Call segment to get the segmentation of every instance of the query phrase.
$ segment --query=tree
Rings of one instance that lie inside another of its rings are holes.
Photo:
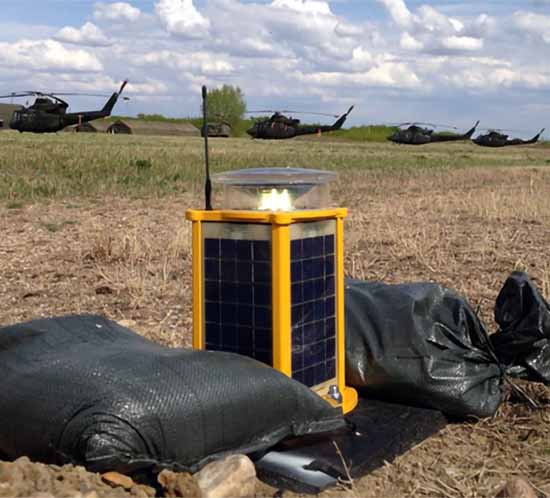
[[[208,91],[207,115],[208,121],[213,122],[225,121],[234,128],[244,116],[246,109],[246,105],[244,99],[244,95],[240,88],[227,85],[223,85],[222,87]]]

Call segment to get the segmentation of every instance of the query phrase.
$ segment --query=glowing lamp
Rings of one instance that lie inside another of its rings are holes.
[[[335,173],[316,170],[292,168],[256,168],[217,174],[212,179],[222,190],[221,202],[223,210],[189,210],[186,217],[193,222],[193,346],[198,349],[229,351],[250,356],[271,366],[309,387],[345,413],[351,411],[357,403],[357,392],[345,385],[343,246],[343,221],[348,211],[344,208],[330,208],[329,183],[337,177]]]

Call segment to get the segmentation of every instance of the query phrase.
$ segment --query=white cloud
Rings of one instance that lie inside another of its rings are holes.
[[[142,82],[130,82],[127,87],[127,92],[131,94],[152,95],[161,95],[167,92],[168,90],[166,83],[151,78],[147,78]]]
[[[234,71],[234,66],[227,60],[220,56],[204,52],[195,52],[183,54],[167,50],[162,51],[152,52],[145,53],[141,60],[145,64],[158,64],[187,71],[198,71],[206,75],[215,75],[228,74]]]
[[[113,3],[95,3],[93,16],[96,20],[119,21],[125,21],[134,22],[140,17],[141,13],[140,9],[137,8],[126,2],[117,2]]]
[[[55,39],[62,42],[80,45],[97,46],[107,46],[112,45],[113,42],[105,35],[103,31],[91,22],[86,22],[81,28],[65,27],[58,31],[54,38]]]
[[[385,62],[377,64],[368,71],[351,73],[337,72],[320,72],[307,74],[299,73],[298,78],[304,82],[317,84],[323,87],[333,87],[346,86],[358,87],[369,86],[380,87],[413,88],[419,86],[421,82],[419,78],[406,64],[399,62]]]
[[[513,16],[516,26],[523,31],[541,38],[545,43],[550,44],[550,16],[546,15],[522,11],[516,11]]]
[[[34,40],[21,40],[14,43],[0,43],[0,65],[16,66],[21,69],[48,70],[81,71],[89,71],[91,72],[102,71],[104,66],[94,54],[82,49],[69,49],[65,47],[57,41],[51,40],[36,41]]]
[[[277,8],[286,8],[303,14],[318,15],[331,15],[332,13],[327,2],[323,1],[309,0],[273,0],[270,6]]]
[[[387,10],[395,24],[403,30],[400,41],[401,48],[412,51],[441,52],[471,51],[480,50],[483,46],[483,36],[493,28],[493,20],[486,15],[481,15],[472,21],[467,22],[459,19],[447,16],[435,8],[429,5],[421,5],[414,13],[410,11],[404,0],[378,0]]]
[[[446,37],[441,40],[441,45],[445,48],[450,50],[463,51],[476,51],[480,50],[483,46],[483,40],[476,38],[464,36],[449,36],[451,37]]]
[[[374,58],[371,52],[361,46],[359,46],[353,50],[352,61],[352,68],[356,71],[363,71],[371,68],[374,62]]]
[[[123,104],[126,112],[163,112],[173,116],[197,113],[201,85],[217,86],[224,83],[238,85],[243,89],[250,106],[269,106],[285,108],[295,101],[310,109],[317,109],[323,101],[328,111],[341,112],[341,104],[351,99],[358,104],[350,122],[410,119],[405,113],[425,114],[421,119],[437,119],[437,113],[453,112],[453,116],[468,113],[468,105],[477,113],[500,95],[512,96],[504,106],[492,106],[508,110],[523,98],[537,103],[537,95],[550,88],[550,60],[547,56],[550,20],[548,14],[521,11],[496,17],[489,16],[482,2],[469,8],[436,7],[409,0],[376,0],[386,9],[387,19],[369,18],[368,2],[351,2],[364,16],[338,15],[334,8],[336,0],[216,0],[147,0],[156,7],[152,12],[141,11],[130,2],[110,3],[104,0],[82,17],[93,15],[93,21],[58,30],[51,28],[31,33],[34,40],[20,39],[18,33],[26,31],[24,25],[0,30],[0,90],[13,91],[12,76],[17,73],[17,87],[55,88],[60,90],[111,93],[127,75],[132,80],[127,90],[133,99]],[[446,106],[425,105],[432,94],[445,99]],[[478,95],[491,96],[489,100],[474,100]],[[74,104],[86,103],[77,99]]]
[[[474,66],[460,71],[456,71],[453,75],[449,77],[449,82],[457,87],[479,89],[485,90],[517,87],[519,88],[526,87],[532,89],[537,89],[550,88],[550,74],[542,74],[531,68],[516,69],[500,67],[487,70],[480,66]]]
[[[406,50],[417,51],[423,49],[424,46],[422,42],[419,41],[412,36],[408,32],[404,32],[401,37],[400,42],[400,47]]]
[[[378,0],[387,9],[395,23],[400,27],[404,29],[410,29],[416,21],[414,17],[406,5],[404,0]]]
[[[155,10],[162,24],[169,33],[190,38],[199,38],[203,36],[207,33],[210,26],[210,21],[201,14],[195,7],[192,0],[159,0],[155,6]]]

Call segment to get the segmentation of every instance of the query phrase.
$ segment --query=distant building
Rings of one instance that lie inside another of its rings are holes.
[[[90,122],[86,122],[79,125],[70,126],[64,129],[65,132],[73,132],[80,133],[78,132],[95,133],[106,133],[112,122],[102,119],[98,119]]]
[[[176,123],[172,122],[127,119],[123,120],[118,120],[111,124],[106,133],[121,134],[149,135],[164,136],[200,136],[200,132],[196,127],[189,123]]]
[[[178,123],[158,121],[152,121],[133,119],[128,119],[112,121],[105,119],[100,119],[68,127],[63,131],[70,132],[78,132],[99,133],[122,134],[148,135],[159,136],[200,136],[200,132],[194,125],[187,123]]]

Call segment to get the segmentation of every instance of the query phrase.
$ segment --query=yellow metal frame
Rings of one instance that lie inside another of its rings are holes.
[[[341,407],[343,413],[347,413],[355,408],[357,401],[357,394],[355,390],[345,385],[345,333],[344,310],[344,262],[343,221],[347,214],[347,208],[336,208],[332,209],[306,210],[284,212],[272,212],[236,210],[188,210],[185,217],[193,223],[192,231],[193,297],[193,348],[204,349],[203,290],[202,222],[226,222],[271,224],[272,262],[272,274],[277,277],[272,279],[273,337],[273,367],[290,377],[292,373],[291,309],[290,242],[290,226],[294,223],[336,219],[336,266],[337,270],[336,301],[337,367],[336,380],[343,402],[338,403],[326,394],[326,385],[320,394],[333,405]]]

